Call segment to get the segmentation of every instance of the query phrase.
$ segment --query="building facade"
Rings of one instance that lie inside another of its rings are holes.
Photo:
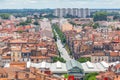
[[[64,8],[60,9],[62,8],[57,8],[56,10],[55,8],[54,15],[60,17],[64,17],[68,15],[70,15],[76,17],[85,18],[89,16],[90,16],[90,9],[86,8],[85,9],[81,8]]]

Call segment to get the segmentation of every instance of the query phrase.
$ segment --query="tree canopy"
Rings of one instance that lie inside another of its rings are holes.
[[[59,61],[65,63],[66,61],[61,57],[53,57],[53,62],[55,62]]]
[[[0,17],[3,19],[9,19],[10,15],[11,14],[6,13],[2,13],[1,15],[0,13]]]
[[[57,18],[59,17],[52,15],[54,14],[49,14],[42,17],[47,18]]]
[[[93,72],[95,73],[90,73],[85,75],[84,80],[96,80],[96,75],[98,75],[98,73]]]
[[[63,44],[64,43],[66,42],[66,38],[63,32],[62,32],[57,24],[53,24],[52,28],[53,26],[53,29],[55,29],[60,38]]]
[[[105,12],[97,12],[93,15],[94,21],[102,21],[107,20],[107,14],[109,13]]]
[[[19,26],[20,25],[24,26],[29,24],[33,21],[30,19],[28,19],[24,22],[20,22]]]
[[[86,58],[82,57],[77,60],[81,63],[83,63],[88,61],[92,61],[91,60],[90,58]]]
[[[38,21],[36,21],[35,20],[34,25],[39,25]]]
[[[94,30],[95,29],[99,27],[99,24],[98,23],[94,23],[93,26]]]

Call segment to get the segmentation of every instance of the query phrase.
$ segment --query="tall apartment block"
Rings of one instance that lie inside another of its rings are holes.
[[[85,9],[81,8],[57,8],[56,10],[55,8],[54,15],[59,17],[63,17],[67,15],[69,15],[76,16],[82,18],[87,18],[85,17],[90,16],[90,9],[86,8]]]

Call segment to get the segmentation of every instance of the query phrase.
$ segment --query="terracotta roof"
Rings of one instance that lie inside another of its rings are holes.
[[[19,27],[18,26],[17,31],[24,31],[26,29],[23,27]]]
[[[38,43],[37,46],[46,46],[46,43],[42,42],[40,43]]]
[[[4,69],[0,68],[0,74],[6,74],[6,71]]]
[[[105,72],[100,72],[99,75],[96,76],[96,78],[100,80],[104,80],[106,78],[112,80],[120,80],[120,75],[118,74],[116,74],[112,71],[109,71]]]
[[[120,40],[115,39],[114,41],[113,39],[113,42],[120,43]]]
[[[25,27],[25,29],[29,29],[33,27],[30,26],[28,25],[23,27]]]
[[[102,53],[94,53],[93,56],[105,56],[105,53],[101,52]]]
[[[32,56],[29,58],[34,59],[44,59],[49,58],[51,57],[41,56]]]
[[[115,65],[115,68],[119,69],[120,68],[120,64],[116,64],[118,65]]]
[[[119,56],[119,53],[117,52],[110,52],[110,56],[115,57],[115,56]]]
[[[26,62],[11,62],[10,65],[26,65]]]
[[[10,40],[10,43],[27,43],[27,40],[15,39],[14,40]]]
[[[11,56],[2,56],[2,59],[11,59]]]
[[[26,67],[26,62],[11,62],[10,65],[10,67],[16,67],[20,69],[25,69]]]
[[[25,75],[28,74],[29,74],[29,78],[34,78],[32,79],[36,78],[36,76],[29,72],[25,71],[22,69],[15,67],[12,67],[8,68],[4,68],[2,69],[6,71],[7,74],[8,72],[8,79],[15,79],[16,72],[18,72],[17,75],[18,75],[18,79],[20,79],[24,80],[26,78]]]
[[[30,48],[22,48],[22,52],[24,53],[28,53],[31,52]]]
[[[8,78],[0,78],[0,80],[8,80]]]
[[[59,55],[55,54],[48,54],[49,57],[57,57]]]
[[[101,42],[94,42],[94,45],[102,46],[104,44]]]

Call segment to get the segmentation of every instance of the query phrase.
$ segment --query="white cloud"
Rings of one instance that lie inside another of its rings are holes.
[[[27,2],[32,3],[37,3],[39,1],[37,0],[30,0]]]
[[[119,6],[120,0],[0,0],[0,8],[39,8],[37,9],[42,8],[56,8],[61,7],[59,8],[63,7],[67,8],[68,7],[72,8],[73,7],[77,7],[82,8],[80,7],[85,8],[85,7],[92,8],[120,8],[120,4]]]

